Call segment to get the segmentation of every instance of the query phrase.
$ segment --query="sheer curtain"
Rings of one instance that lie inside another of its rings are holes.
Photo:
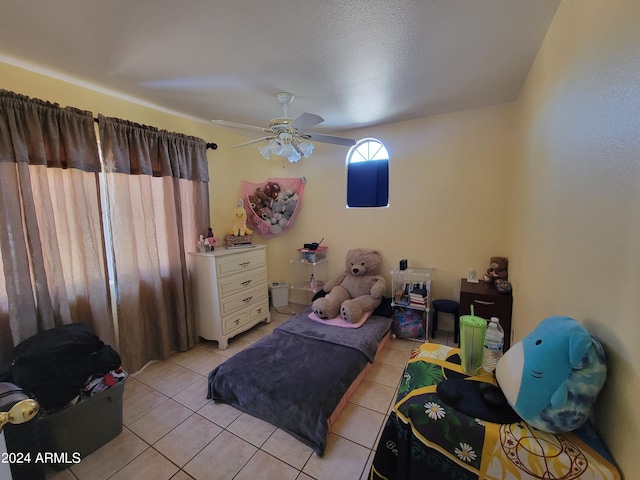
[[[171,351],[183,351],[196,344],[197,338],[190,296],[189,280],[186,262],[186,253],[201,233],[205,233],[209,222],[208,186],[208,171],[206,157],[206,143],[201,139],[167,132],[129,122],[100,115],[98,121],[108,197],[110,229],[115,269],[115,284],[117,307],[117,321],[120,353],[127,369],[134,372],[150,360],[167,358]]]
[[[0,90],[0,274],[0,367],[5,367],[10,360],[13,346],[39,331],[59,325],[83,321],[92,327],[105,343],[117,346],[110,304],[98,187],[99,158],[92,114],[68,107],[63,109],[58,105]]]

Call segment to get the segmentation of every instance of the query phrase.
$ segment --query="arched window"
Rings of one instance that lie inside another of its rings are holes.
[[[359,141],[350,149],[347,155],[347,207],[388,207],[389,177],[389,157],[387,149],[382,142],[372,138],[367,138]]]

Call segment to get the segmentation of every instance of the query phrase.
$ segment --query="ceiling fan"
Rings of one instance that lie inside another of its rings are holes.
[[[352,139],[309,132],[308,130],[324,121],[321,116],[305,112],[294,119],[288,117],[287,108],[293,100],[294,95],[287,92],[280,92],[275,95],[276,99],[283,107],[283,117],[271,119],[268,127],[261,127],[220,120],[211,120],[214,124],[227,127],[261,131],[268,135],[234,146],[240,147],[263,141],[268,143],[259,147],[260,153],[268,160],[272,154],[286,157],[290,163],[298,162],[303,155],[307,159],[313,151],[314,145],[311,141],[348,146],[355,145],[356,141]]]

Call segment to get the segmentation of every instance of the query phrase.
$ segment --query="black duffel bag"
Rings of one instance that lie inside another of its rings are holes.
[[[0,377],[0,381],[12,382],[32,394],[43,410],[56,410],[65,406],[80,393],[87,381],[92,375],[101,376],[121,366],[121,358],[113,348],[103,343],[91,328],[86,323],[75,323],[43,331],[23,341],[14,348],[14,359],[8,371]]]

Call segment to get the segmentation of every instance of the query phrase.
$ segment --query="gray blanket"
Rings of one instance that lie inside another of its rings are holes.
[[[391,326],[391,318],[372,316],[359,329],[349,329],[324,325],[306,318],[311,311],[308,307],[273,332],[215,368],[209,375],[207,398],[229,404],[242,411],[269,422],[292,435],[313,448],[320,457],[324,453],[328,431],[328,420],[344,394],[369,361],[373,361],[377,346]],[[366,343],[356,341],[357,331],[370,339]],[[361,329],[370,323],[370,328]]]

